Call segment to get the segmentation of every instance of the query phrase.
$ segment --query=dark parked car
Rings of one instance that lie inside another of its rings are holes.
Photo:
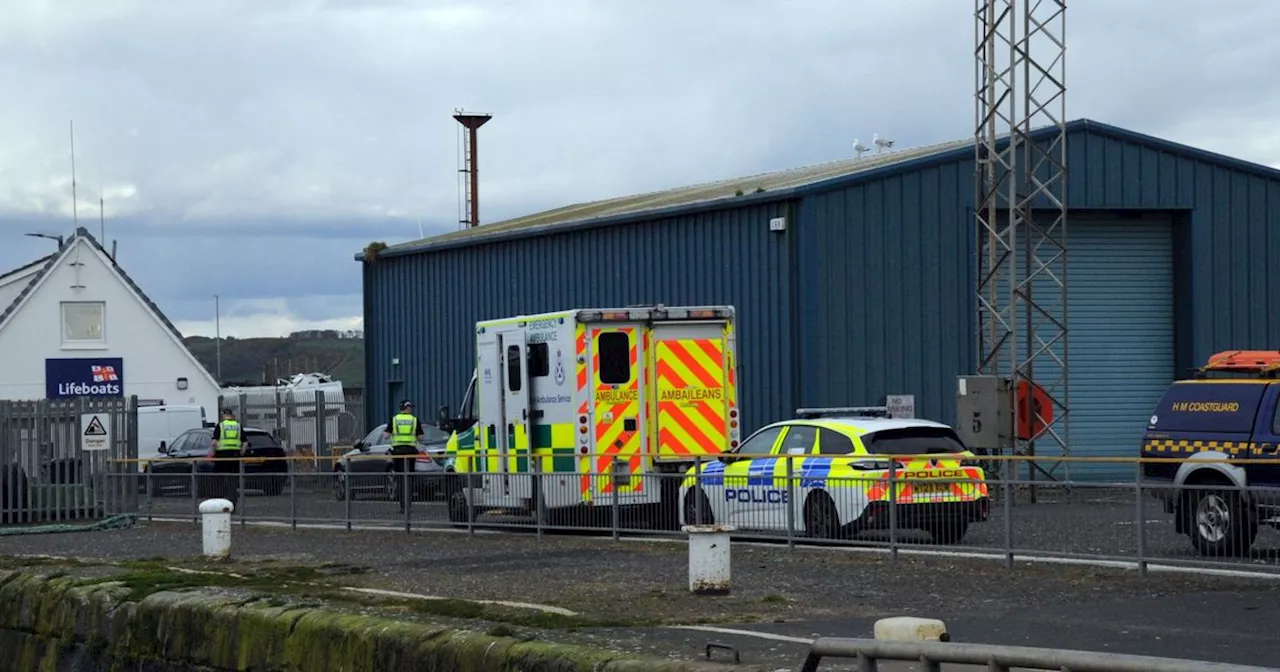
[[[390,454],[391,448],[389,439],[382,439],[386,424],[378,426],[339,458],[335,464],[333,486],[336,499],[342,501],[350,494],[354,496],[362,492],[373,493],[393,500],[397,500],[404,476],[396,473]],[[411,478],[412,495],[415,500],[443,496],[446,476],[454,472],[453,461],[445,452],[449,435],[432,424],[423,422],[424,435],[418,445],[418,455]]]
[[[152,496],[175,491],[191,495],[193,465],[196,470],[196,498],[228,494],[220,491],[213,476],[214,464],[212,453],[212,428],[201,428],[186,431],[173,440],[172,444],[161,443],[162,458],[148,462],[146,477],[147,487]],[[266,459],[286,457],[286,451],[269,432],[246,426],[243,437],[249,444],[244,463],[244,481],[246,489],[260,490],[267,496],[279,495],[288,481],[289,463],[282,459]]]

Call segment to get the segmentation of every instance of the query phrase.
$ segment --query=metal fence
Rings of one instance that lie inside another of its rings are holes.
[[[114,514],[135,511],[138,506],[136,494],[128,491],[119,469],[134,467],[129,463],[137,459],[137,396],[126,398],[82,398],[65,400],[0,401],[0,524],[8,525],[98,519]]]
[[[877,663],[889,661],[908,661],[920,664],[925,672],[941,671],[944,663],[980,667],[991,672],[1009,672],[1013,670],[1069,670],[1073,672],[1264,672],[1267,668],[1213,662],[1108,653],[995,645],[931,642],[911,642],[834,638],[820,638],[813,643],[801,667],[801,672],[817,672],[821,661],[828,658],[856,658],[861,670],[877,670]]]
[[[197,520],[197,496],[218,491],[236,497],[238,520],[340,526],[392,526],[413,529],[446,528],[591,533],[613,536],[657,535],[680,537],[682,524],[719,523],[735,526],[734,538],[768,543],[851,546],[896,556],[903,553],[941,553],[990,557],[1011,567],[1021,558],[1120,562],[1145,572],[1153,565],[1242,569],[1280,574],[1280,538],[1269,510],[1280,489],[1204,481],[1178,486],[1143,475],[1151,464],[1186,462],[1182,460],[1070,459],[1124,464],[1134,474],[1132,480],[1108,482],[1051,482],[1012,478],[1018,458],[975,458],[986,472],[948,473],[946,478],[916,478],[905,456],[895,471],[862,462],[869,475],[815,469],[811,458],[783,456],[734,467],[732,460],[702,460],[692,468],[698,472],[627,474],[626,463],[609,457],[578,456],[604,467],[586,474],[528,473],[505,470],[461,476],[449,471],[451,461],[422,455],[398,461],[388,454],[353,449],[320,465],[310,456],[237,461],[227,472],[215,473],[215,461],[173,459],[164,487],[148,488],[138,510],[151,518]],[[1231,460],[1232,469],[1251,461],[1280,468],[1280,460]],[[643,503],[643,499],[665,493],[661,503]],[[405,493],[413,500],[409,507],[398,506]]]

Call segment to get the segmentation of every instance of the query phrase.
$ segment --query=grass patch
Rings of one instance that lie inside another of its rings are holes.
[[[767,604],[784,604],[789,603],[790,600],[781,595],[775,594],[770,594],[761,598],[761,602]]]

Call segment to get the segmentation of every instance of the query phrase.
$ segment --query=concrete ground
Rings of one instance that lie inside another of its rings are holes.
[[[342,578],[345,585],[465,599],[511,600],[566,608],[594,621],[591,625],[537,630],[537,637],[674,658],[703,658],[708,641],[734,646],[744,664],[795,670],[807,649],[807,642],[817,636],[870,637],[877,618],[910,614],[945,620],[953,641],[1079,649],[1268,666],[1280,661],[1280,644],[1270,626],[1280,620],[1280,579],[1208,576],[1201,573],[1156,573],[1143,577],[1132,571],[1059,564],[1021,564],[1011,571],[990,560],[938,557],[887,556],[840,549],[796,549],[734,544],[732,568],[733,592],[729,597],[700,597],[687,593],[687,548],[681,543],[505,533],[354,531],[236,525],[233,531],[234,554],[244,563],[268,560],[305,565],[340,563],[365,567],[371,571]],[[200,530],[188,523],[154,522],[125,530],[0,537],[0,555],[36,554],[108,559],[193,558],[200,553]],[[832,661],[823,670],[854,669],[851,661]],[[713,650],[713,660],[731,660],[732,653]]]

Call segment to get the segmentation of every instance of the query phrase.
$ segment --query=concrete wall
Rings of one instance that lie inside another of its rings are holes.
[[[119,584],[89,583],[68,577],[49,579],[30,573],[0,571],[0,599],[6,606],[0,613],[0,672],[30,672],[34,670],[103,670],[128,669],[140,672],[230,672],[234,670],[414,670],[422,672],[522,670],[526,672],[643,672],[647,671],[688,672],[707,668],[668,661],[647,661],[607,651],[478,634],[440,626],[347,613],[289,603],[288,599],[250,599],[235,591],[156,592],[138,601],[129,600],[130,589]]]

